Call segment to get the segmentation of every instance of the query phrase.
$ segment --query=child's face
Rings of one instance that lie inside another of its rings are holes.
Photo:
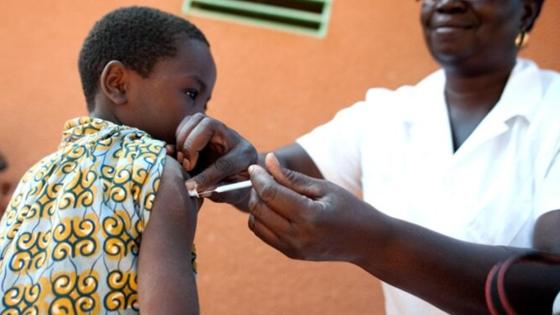
[[[139,128],[147,132],[153,137],[171,143],[175,143],[175,131],[181,120],[186,116],[205,111],[213,90],[216,78],[216,67],[208,46],[201,41],[183,38],[179,41],[177,55],[172,58],[162,59],[156,63],[148,78],[143,78],[136,73],[132,73],[128,82],[127,92],[128,106],[126,118],[122,123]]]

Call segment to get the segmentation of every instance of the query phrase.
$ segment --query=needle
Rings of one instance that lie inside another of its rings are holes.
[[[211,190],[204,191],[199,193],[198,191],[194,190],[189,191],[189,195],[192,197],[198,197],[196,198],[204,197],[208,197],[214,193],[221,193],[234,190],[251,187],[252,184],[250,180],[245,180],[247,181],[243,181],[235,183],[219,186]]]

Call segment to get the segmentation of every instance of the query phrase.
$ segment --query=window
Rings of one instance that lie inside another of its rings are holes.
[[[185,0],[183,6],[183,13],[239,22],[252,25],[265,27],[321,37],[325,36],[331,9],[331,0]]]

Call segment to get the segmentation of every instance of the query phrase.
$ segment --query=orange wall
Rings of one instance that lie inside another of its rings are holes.
[[[209,37],[219,70],[218,81],[209,113],[237,129],[261,149],[268,150],[287,143],[319,123],[327,120],[339,109],[362,98],[367,87],[374,86],[394,87],[406,83],[414,83],[435,68],[423,45],[417,18],[419,4],[414,1],[376,0],[336,0],[328,35],[325,40],[192,17]],[[11,163],[10,170],[3,177],[14,182],[35,161],[56,148],[63,122],[70,117],[86,114],[76,64],[79,48],[88,30],[101,15],[118,6],[134,4],[150,5],[180,15],[181,0],[116,1],[82,0],[33,1],[3,0],[0,12],[0,147]],[[376,281],[358,268],[346,264],[328,263],[310,263],[291,261],[259,241],[246,229],[246,216],[227,206],[207,203],[201,213],[197,235],[200,272],[198,279],[203,314],[381,314],[383,304]],[[544,67],[560,70],[560,35],[560,1],[548,1],[525,55],[535,59]]]

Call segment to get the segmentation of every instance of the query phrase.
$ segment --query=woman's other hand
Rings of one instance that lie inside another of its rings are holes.
[[[176,132],[176,141],[177,159],[186,171],[193,176],[186,184],[189,191],[195,189],[199,192],[212,188],[220,183],[241,181],[249,178],[247,170],[249,165],[257,163],[258,155],[254,146],[236,132],[221,122],[203,114],[198,113],[183,119]],[[217,201],[235,203],[247,195],[247,189],[242,192],[232,193],[211,196],[210,199]]]

